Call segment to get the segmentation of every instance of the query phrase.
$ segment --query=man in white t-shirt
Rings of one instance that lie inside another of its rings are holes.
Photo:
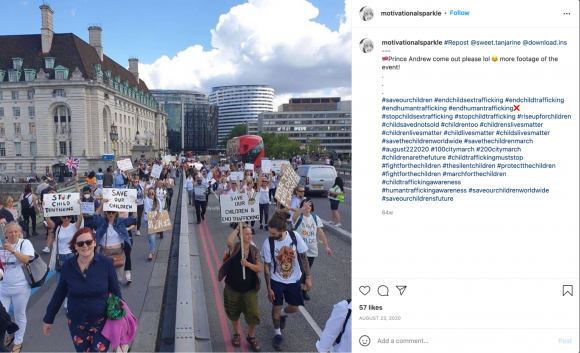
[[[292,230],[286,232],[286,219],[281,218],[277,212],[268,223],[269,238],[263,244],[261,251],[269,301],[273,304],[272,316],[275,332],[273,343],[276,350],[280,351],[283,340],[281,331],[286,325],[287,314],[296,313],[300,305],[305,305],[302,296],[301,278],[303,269],[306,276],[305,284],[308,290],[312,287],[308,260],[306,254],[308,247],[301,237],[296,235]],[[288,304],[283,308],[284,301]]]

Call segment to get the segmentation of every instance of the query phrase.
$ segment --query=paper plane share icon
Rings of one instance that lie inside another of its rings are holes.
[[[407,286],[396,286],[396,287],[399,291],[401,296],[402,294],[403,296],[404,291],[406,290]]]

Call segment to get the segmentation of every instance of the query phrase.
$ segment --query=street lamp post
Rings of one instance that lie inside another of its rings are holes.
[[[307,135],[306,147],[307,151],[306,160],[306,164],[310,164],[309,145],[310,147],[310,135]]]
[[[63,183],[65,181],[64,176],[64,166],[63,161],[61,158],[59,161],[59,174],[58,181],[59,183]]]
[[[111,130],[109,135],[112,142],[113,154],[113,161],[112,166],[114,171],[116,167],[116,157],[117,143],[118,139],[117,126],[113,123],[111,126]]]

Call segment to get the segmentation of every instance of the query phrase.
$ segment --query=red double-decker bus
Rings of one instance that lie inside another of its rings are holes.
[[[244,163],[253,163],[255,168],[261,164],[261,159],[265,157],[265,150],[263,141],[260,136],[252,135],[246,135],[233,138],[227,141],[226,153],[229,158]]]

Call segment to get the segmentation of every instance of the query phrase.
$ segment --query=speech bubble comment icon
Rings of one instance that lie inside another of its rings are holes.
[[[377,291],[380,296],[388,296],[389,294],[389,289],[386,285],[383,285],[379,286]]]

